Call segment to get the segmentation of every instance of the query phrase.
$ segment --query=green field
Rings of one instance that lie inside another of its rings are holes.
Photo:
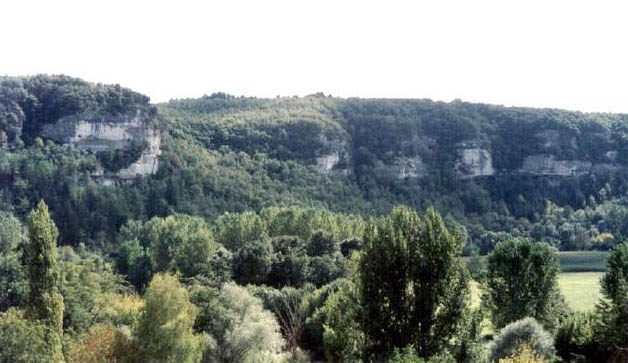
[[[567,302],[572,309],[578,311],[590,311],[594,308],[600,297],[600,287],[599,282],[604,273],[606,260],[609,254],[608,252],[594,251],[570,251],[568,252],[559,252],[558,257],[562,273],[559,276],[559,286]],[[480,300],[480,293],[478,284],[474,281],[471,286],[472,296],[472,305],[475,307],[479,306]]]
[[[588,311],[592,310],[599,299],[601,295],[599,282],[604,273],[600,272],[570,272],[568,273],[561,273],[559,276],[559,282],[560,288],[568,303],[573,310],[580,311]]]
[[[559,284],[561,291],[570,307],[576,311],[591,311],[601,296],[599,281],[604,273],[600,272],[569,272],[559,274]],[[474,308],[480,306],[480,290],[477,282],[471,281],[471,303]]]

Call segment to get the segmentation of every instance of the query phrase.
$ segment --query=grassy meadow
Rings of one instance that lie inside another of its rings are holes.
[[[562,272],[559,276],[559,286],[567,302],[572,309],[578,311],[589,311],[593,310],[601,295],[599,282],[605,271],[605,265],[609,252],[597,251],[566,251],[564,252],[559,252],[558,256]],[[472,306],[477,307],[480,303],[480,293],[479,284],[473,280],[471,285],[472,297]]]
[[[602,272],[569,272],[559,274],[559,286],[569,305],[573,310],[580,311],[588,311],[592,310],[597,302],[598,302],[601,295],[599,282],[604,273]]]

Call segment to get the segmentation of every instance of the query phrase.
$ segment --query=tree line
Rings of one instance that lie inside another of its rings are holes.
[[[0,214],[1,267],[0,362],[136,362],[140,361],[189,362],[296,362],[318,361],[349,362],[359,361],[424,362],[598,361],[625,359],[628,297],[628,243],[613,247],[601,285],[604,297],[590,315],[570,311],[556,284],[559,268],[554,247],[519,237],[500,242],[488,257],[486,269],[474,278],[482,290],[482,304],[473,307],[470,302],[470,274],[462,256],[465,235],[459,224],[447,222],[432,208],[422,216],[408,207],[395,207],[389,215],[367,221],[314,209],[270,208],[261,213],[224,214],[212,227],[198,217],[175,215],[127,224],[120,230],[121,250],[110,255],[84,247],[57,246],[58,231],[46,204],[42,202],[29,213],[25,227],[9,213]],[[481,327],[489,323],[496,333],[489,344]]]

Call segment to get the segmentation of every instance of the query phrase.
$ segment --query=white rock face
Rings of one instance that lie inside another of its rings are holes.
[[[614,150],[610,150],[612,151],[607,151],[605,154],[608,159],[613,162],[615,161],[618,155],[618,151]]]
[[[333,168],[340,160],[340,155],[339,150],[330,154],[324,155],[316,158],[316,165],[317,169],[321,172],[326,173],[330,172]]]
[[[414,178],[420,178],[426,176],[428,172],[426,165],[422,161],[419,157],[398,157],[395,164],[397,171],[397,179]]]
[[[345,169],[342,170],[334,169],[343,159],[347,157],[347,141],[340,139],[329,139],[324,135],[319,135],[319,138],[324,147],[327,152],[316,157],[316,168],[319,172],[327,174],[333,171],[348,175],[349,170]]]
[[[578,176],[590,173],[603,172],[617,170],[618,167],[612,164],[603,163],[601,164],[594,164],[590,161],[572,160],[556,160],[555,155],[532,155],[525,158],[522,166],[519,171],[527,174],[551,176]]]
[[[113,116],[94,114],[75,115],[61,118],[56,124],[44,126],[43,135],[61,142],[65,145],[83,151],[97,152],[112,149],[123,149],[135,143],[145,143],[146,147],[138,159],[126,168],[122,169],[113,175],[103,175],[107,177],[115,177],[123,179],[130,179],[139,176],[152,175],[158,171],[158,157],[161,153],[160,148],[161,136],[158,130],[139,111],[133,116],[125,115]]]
[[[158,156],[161,155],[160,146],[161,137],[159,131],[153,127],[146,129],[145,134],[148,146],[141,154],[140,158],[127,167],[118,171],[117,176],[124,179],[134,178],[137,176],[153,175],[158,171],[159,163]]]
[[[495,174],[495,170],[492,163],[492,157],[489,151],[480,147],[466,146],[463,145],[459,150],[459,157],[456,165],[456,169],[460,177],[465,178],[470,178],[486,176],[491,176]]]

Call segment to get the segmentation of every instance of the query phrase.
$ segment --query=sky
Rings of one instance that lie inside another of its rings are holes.
[[[219,91],[237,95],[264,97],[303,95],[319,92],[343,97],[420,98],[448,101],[455,99],[512,106],[549,107],[584,111],[628,113],[628,15],[626,2],[562,0],[368,1],[319,0],[262,1],[224,0],[220,1],[58,0],[1,0],[0,5],[0,75],[65,74],[94,82],[119,84],[150,96],[153,102],[162,102],[174,98],[197,97]]]

